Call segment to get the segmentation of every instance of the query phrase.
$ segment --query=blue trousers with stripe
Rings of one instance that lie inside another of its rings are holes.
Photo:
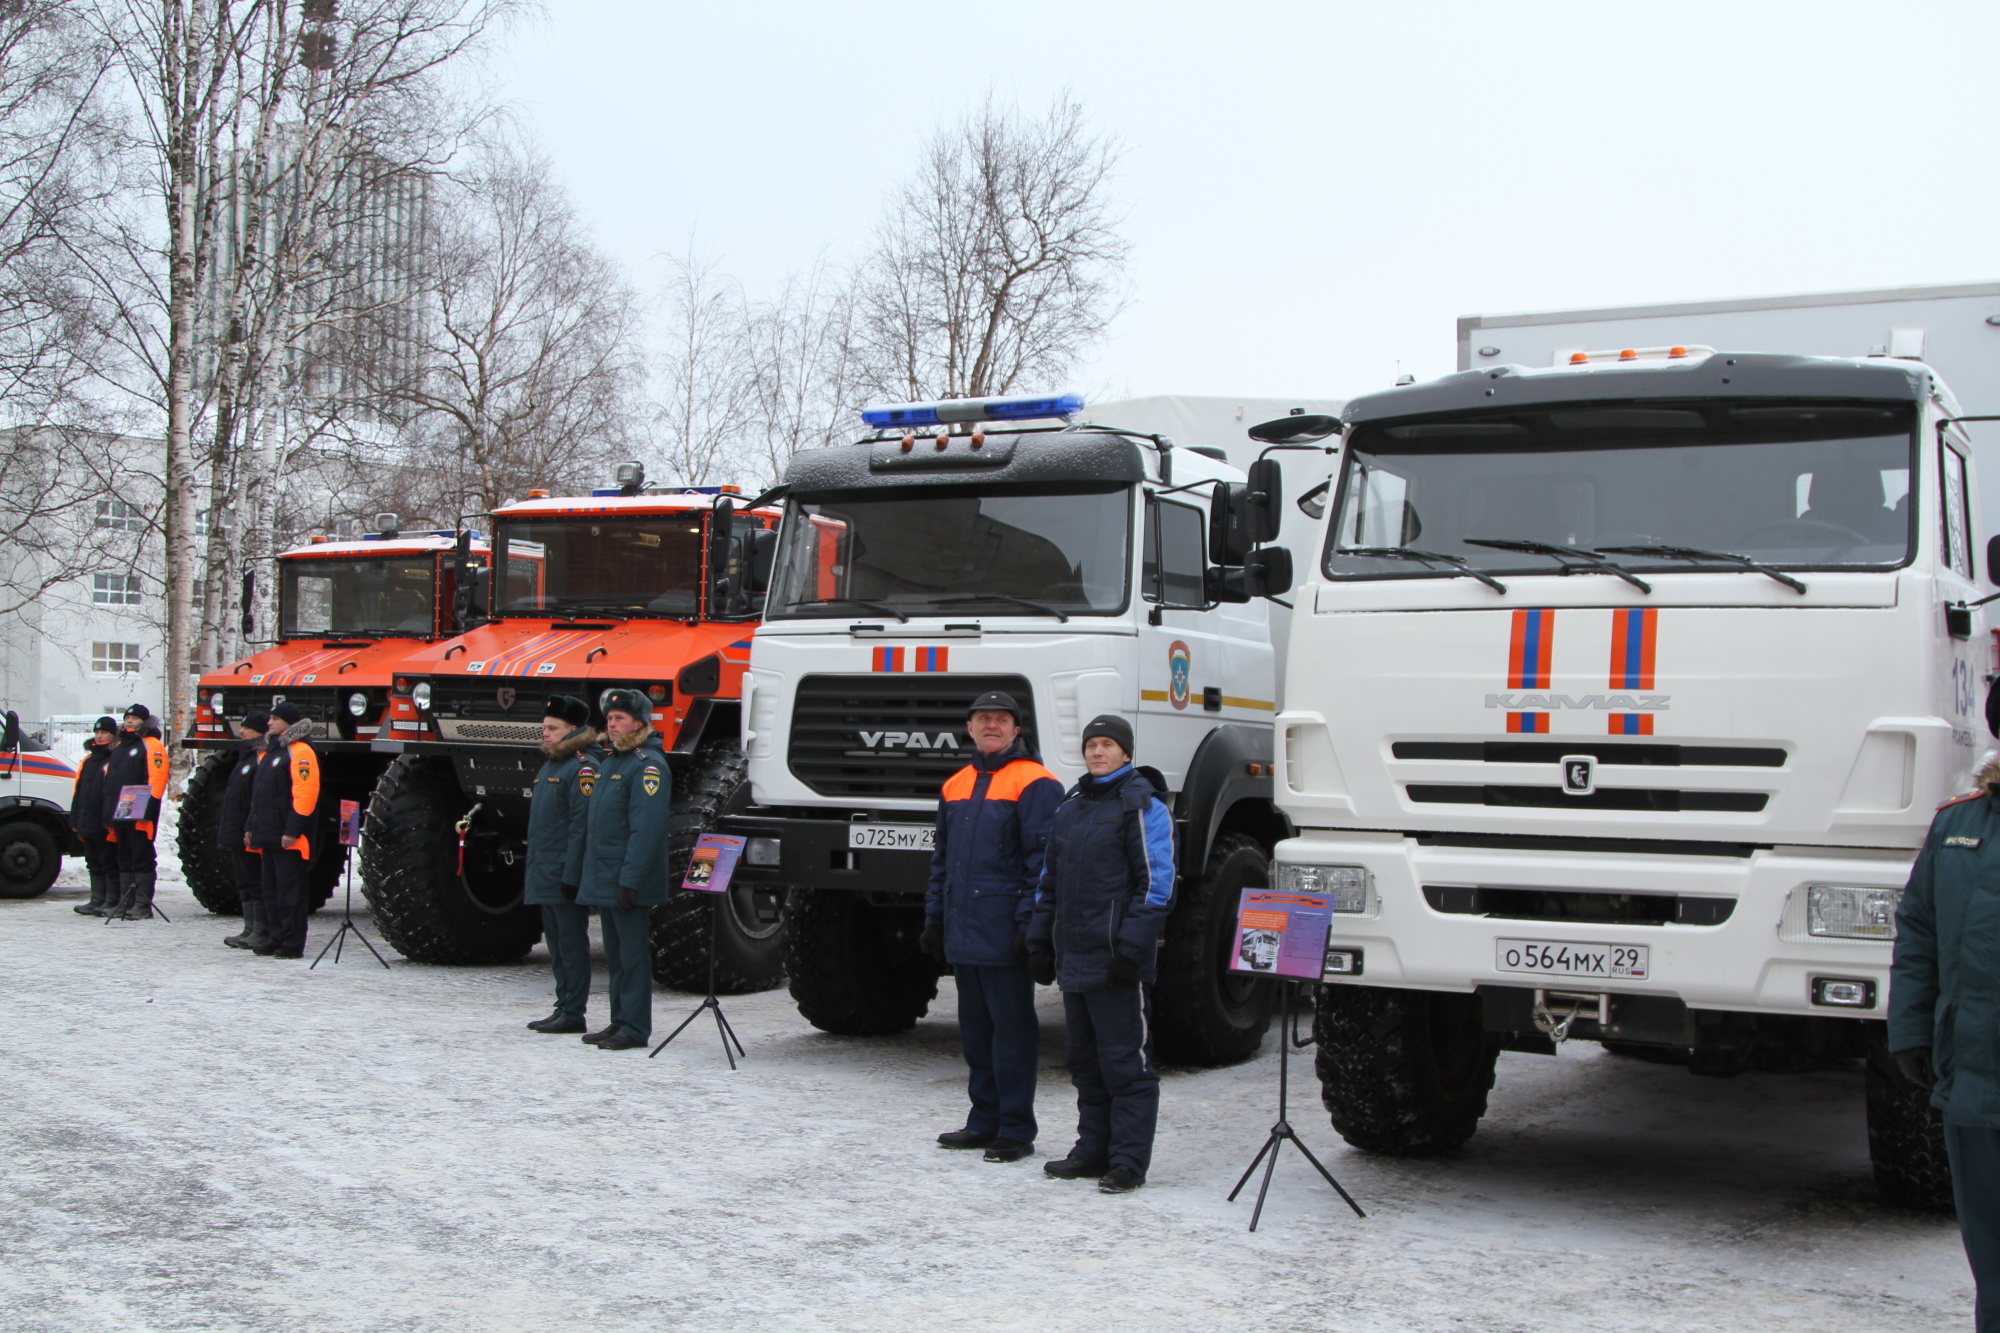
[[[1070,1156],[1077,1160],[1128,1166],[1143,1177],[1149,1168],[1158,1114],[1159,1077],[1153,1062],[1151,1030],[1152,985],[1142,984],[1136,987],[1108,987],[1063,992],[1067,1028],[1065,1056],[1078,1097],[1078,1138]]]
[[[1034,1103],[1039,1063],[1039,1024],[1035,1013],[1034,984],[1025,965],[987,966],[953,963],[953,973],[958,992],[961,1045],[969,1069],[968,1090],[972,1107],[965,1126],[975,1131],[1032,1144],[1037,1134]]]

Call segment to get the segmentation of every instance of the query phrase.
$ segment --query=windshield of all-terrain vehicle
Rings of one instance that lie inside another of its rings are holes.
[[[361,635],[365,636],[430,635],[435,629],[434,556],[428,554],[374,558],[289,560],[280,562],[280,632],[282,637]]]
[[[1908,562],[1915,530],[1911,518],[1915,434],[1913,411],[1903,405],[1765,405],[1677,400],[1670,404],[1561,406],[1485,417],[1406,422],[1357,429],[1348,447],[1323,567],[1330,578],[1443,577],[1456,566],[1517,575],[1556,571],[1557,557],[1478,544],[1478,540],[1550,544],[1585,550],[1669,546],[1738,556],[1785,569],[1892,567]],[[1683,552],[1619,553],[1603,557],[1629,569],[1727,567],[1726,562],[1691,556]]]
[[[788,509],[766,618],[896,613],[907,615],[946,613],[989,617],[1046,614],[1101,615],[1118,613],[1125,607],[1129,542],[1129,488],[1119,485],[1035,489],[928,487],[794,498]]]
[[[619,517],[614,515],[570,520],[512,520],[496,523],[495,612],[500,615],[690,617],[699,613],[705,524],[699,512],[684,515]]]

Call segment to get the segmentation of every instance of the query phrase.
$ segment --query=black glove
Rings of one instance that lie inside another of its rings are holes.
[[[1915,1086],[1927,1091],[1933,1087],[1934,1081],[1930,1047],[1916,1047],[1890,1053],[1891,1057],[1903,1078]]]
[[[945,961],[943,931],[940,924],[928,924],[919,937],[919,950],[941,963]]]
[[[616,899],[616,908],[621,911],[631,911],[636,910],[637,906],[635,890],[628,886],[622,884],[617,888]]]
[[[1028,970],[1033,981],[1039,985],[1051,985],[1055,983],[1056,973],[1055,961],[1052,952],[1045,950],[1035,950],[1028,955]]]
[[[565,900],[571,903],[575,903],[579,890],[579,886],[574,884],[564,884],[560,886],[560,891]]]
[[[1027,938],[1024,932],[1017,930],[1012,937],[1012,954],[1016,961],[1026,961],[1029,957],[1030,951]]]
[[[1139,985],[1139,965],[1137,961],[1120,952],[1114,952],[1109,965],[1109,982],[1113,987],[1130,988]]]

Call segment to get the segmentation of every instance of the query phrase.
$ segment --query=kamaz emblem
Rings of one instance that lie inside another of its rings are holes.
[[[872,750],[891,748],[916,749],[943,749],[958,750],[955,735],[950,732],[937,733],[934,738],[923,732],[882,731],[858,733],[863,746]]]
[[[1669,694],[1592,694],[1580,696],[1538,693],[1490,693],[1485,695],[1485,708],[1512,711],[1536,711],[1551,712],[1564,709],[1624,712],[1670,711]]]

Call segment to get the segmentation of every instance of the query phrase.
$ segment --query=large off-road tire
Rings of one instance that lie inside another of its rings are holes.
[[[218,828],[222,801],[230,772],[238,757],[235,751],[213,751],[204,755],[189,777],[180,807],[176,837],[177,853],[187,887],[198,903],[213,914],[240,915],[241,903],[233,866],[227,852],[218,845]]]
[[[63,856],[56,839],[49,829],[31,820],[15,820],[0,825],[0,899],[25,899],[35,897],[47,891],[61,872]]]
[[[1486,1109],[1499,1049],[1499,1035],[1485,1033],[1477,996],[1336,984],[1321,986],[1316,1011],[1316,1069],[1334,1129],[1351,1145],[1367,1151],[1399,1156],[1429,1155],[1455,1149],[1470,1139]]]
[[[880,1035],[906,1031],[925,1015],[937,991],[940,966],[917,948],[924,923],[922,904],[876,906],[854,891],[794,889],[787,910],[786,950],[790,992],[802,1016],[817,1029],[844,1035]]]
[[[1883,1204],[1932,1211],[1950,1211],[1953,1207],[1953,1192],[1940,1112],[1929,1104],[1929,1092],[1903,1079],[1885,1048],[1878,1045],[1868,1051],[1865,1076],[1867,1128],[1873,1175]]]
[[[699,837],[712,829],[718,815],[743,802],[747,791],[745,759],[735,738],[717,738],[700,745],[692,766],[674,775],[669,872],[672,889],[668,903],[654,910],[651,931],[654,977],[662,986],[701,993],[708,988],[711,952],[714,958],[714,988],[718,994],[742,994],[772,989],[784,979],[784,923],[781,905],[776,920],[760,920],[755,891],[741,886],[721,895],[680,889],[690,856]]]
[[[540,911],[519,905],[519,884],[495,884],[478,872],[478,857],[469,855],[466,882],[458,875],[454,824],[472,803],[460,791],[450,761],[406,755],[397,758],[381,777],[367,807],[362,834],[363,891],[379,929],[391,947],[414,961],[444,964],[489,964],[517,959],[527,953],[541,936]],[[493,901],[475,895],[467,881],[482,889]]]
[[[1243,888],[1268,885],[1269,857],[1259,843],[1240,833],[1226,833],[1216,838],[1201,878],[1183,883],[1165,928],[1154,995],[1154,1034],[1157,1059],[1170,1063],[1211,1066],[1241,1062],[1256,1053],[1270,1024],[1275,996],[1270,983],[1230,971],[1237,914]]]

